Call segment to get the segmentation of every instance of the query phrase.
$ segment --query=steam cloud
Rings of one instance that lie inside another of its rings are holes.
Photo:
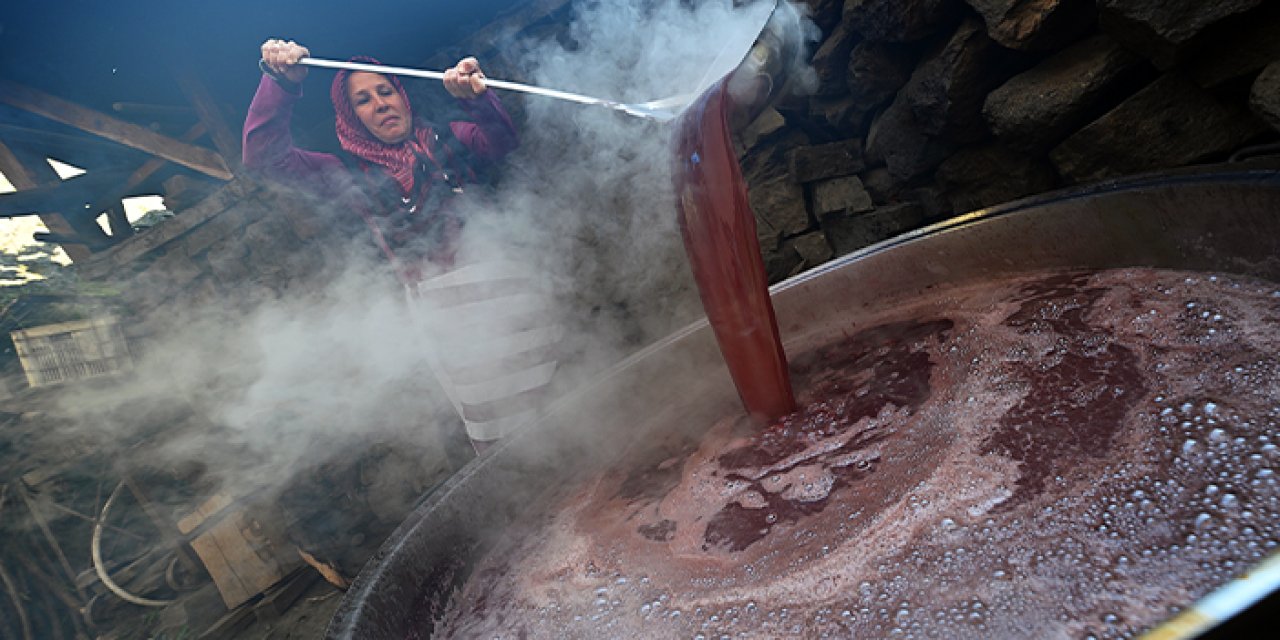
[[[424,355],[430,337],[409,318],[402,292],[380,262],[365,251],[351,251],[323,291],[261,304],[249,312],[212,309],[174,310],[175,316],[155,327],[128,387],[64,397],[63,411],[102,439],[131,441],[145,435],[165,460],[200,460],[224,489],[239,495],[287,480],[303,462],[317,462],[359,443],[398,437],[437,448],[444,429],[460,429],[456,416],[435,383]],[[701,316],[680,243],[669,171],[671,126],[647,122],[608,111],[532,97],[525,102],[521,149],[508,159],[501,187],[469,216],[462,253],[501,252],[544,280],[562,315],[556,319],[570,337],[558,384],[570,388],[632,351]],[[759,1],[736,9],[730,1],[620,0],[582,3],[568,30],[569,47],[557,40],[523,41],[506,54],[526,79],[540,85],[633,102],[701,91],[736,65],[746,53],[773,5]],[[159,424],[173,416],[175,403],[208,421],[207,428],[166,431]],[[352,213],[319,209],[316,215],[337,219]]]

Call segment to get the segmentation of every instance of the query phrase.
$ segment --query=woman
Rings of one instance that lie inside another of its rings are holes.
[[[293,41],[269,40],[261,46],[262,79],[249,110],[244,129],[243,164],[272,178],[299,186],[362,216],[377,245],[392,263],[410,295],[411,306],[432,335],[433,350],[428,356],[443,388],[463,420],[477,453],[530,417],[556,369],[555,350],[561,333],[547,312],[547,299],[529,272],[490,256],[458,258],[458,241],[463,222],[460,210],[479,164],[498,160],[518,146],[517,131],[496,97],[486,89],[484,75],[475,58],[465,58],[444,74],[444,87],[459,103],[469,118],[439,128],[416,116],[397,77],[373,73],[338,71],[329,91],[336,113],[335,129],[343,152],[337,155],[300,150],[291,143],[290,118],[308,68],[296,63],[310,52]]]

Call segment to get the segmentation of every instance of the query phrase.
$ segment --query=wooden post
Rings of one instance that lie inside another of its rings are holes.
[[[16,156],[9,147],[0,139],[0,173],[4,174],[17,190],[39,187],[41,183]],[[74,235],[74,230],[66,219],[61,214],[52,212],[39,214],[40,219],[51,232],[63,235]],[[65,244],[61,246],[73,261],[80,261],[88,259],[91,254],[89,248],[81,244]]]
[[[97,111],[10,81],[0,80],[0,101],[15,107],[155,155],[219,179],[230,180],[233,175],[219,156],[211,150],[179,141]]]
[[[224,116],[201,79],[186,69],[173,69],[181,89],[193,105],[201,123],[205,125],[216,148],[228,166],[238,171],[241,158],[240,136],[229,127]]]
[[[134,235],[134,231],[128,220],[126,212],[122,202],[110,207],[106,210],[108,222],[111,232],[111,238],[118,240],[122,240]]]

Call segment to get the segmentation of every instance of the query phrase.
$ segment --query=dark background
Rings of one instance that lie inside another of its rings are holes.
[[[309,47],[315,57],[342,59],[358,54],[371,55],[390,65],[418,66],[433,53],[458,42],[503,14],[527,4],[529,0],[469,0],[462,2],[435,0],[358,2],[351,0],[179,1],[134,0],[9,0],[0,11],[0,76],[113,115],[145,125],[148,117],[123,114],[111,110],[116,101],[180,106],[187,103],[173,78],[174,67],[191,70],[205,82],[215,99],[227,112],[232,129],[238,130],[260,75],[256,65],[260,43],[271,37],[292,39]],[[313,69],[304,87],[308,98],[299,105],[295,129],[310,131],[322,122],[332,123],[326,92],[333,71]],[[0,104],[0,122],[33,122],[30,116]],[[175,137],[189,124],[156,118],[155,126]],[[299,142],[324,147],[326,142],[304,134]]]

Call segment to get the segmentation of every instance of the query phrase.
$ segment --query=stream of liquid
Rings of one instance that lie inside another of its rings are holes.
[[[770,295],[754,218],[733,146],[728,121],[730,94],[722,89],[709,91],[681,117],[677,141],[678,157],[683,165],[676,170],[680,224],[689,260],[703,306],[747,413],[763,420],[774,420],[795,410],[795,401]]]

